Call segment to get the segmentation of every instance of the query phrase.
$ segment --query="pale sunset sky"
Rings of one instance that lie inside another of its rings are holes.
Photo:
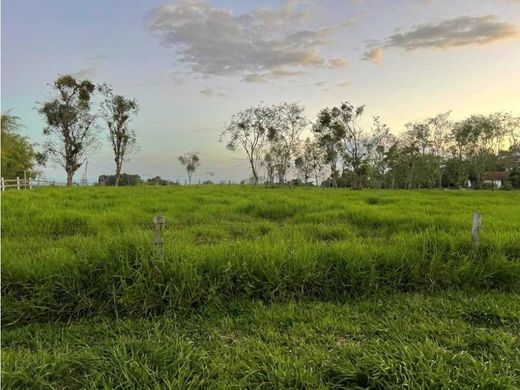
[[[123,168],[123,172],[140,174],[144,178],[155,175],[184,181],[185,174],[176,157],[188,151],[200,151],[202,164],[195,179],[238,180],[248,178],[248,167],[241,154],[227,151],[224,144],[218,142],[219,133],[232,114],[256,103],[298,102],[305,106],[308,119],[312,122],[320,109],[346,100],[356,105],[366,104],[365,125],[369,129],[372,116],[377,115],[398,135],[405,123],[450,110],[455,120],[470,114],[508,111],[520,115],[520,0],[327,0],[323,1],[153,0],[2,0],[1,109],[19,117],[23,126],[21,132],[34,142],[42,143],[44,122],[37,111],[38,103],[49,97],[51,82],[60,74],[71,74],[98,83],[111,82],[115,92],[137,99],[141,110],[133,122],[140,149]],[[114,172],[114,166],[106,137],[101,129],[102,147],[89,158],[88,178],[93,182],[99,174]],[[44,171],[48,177],[61,179],[65,176],[60,169],[49,166]],[[79,180],[83,171],[82,167],[74,179]]]

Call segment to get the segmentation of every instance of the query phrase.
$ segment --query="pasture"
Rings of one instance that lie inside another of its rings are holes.
[[[295,388],[505,388],[520,388],[520,192],[429,191],[381,191],[314,188],[274,188],[208,185],[190,186],[114,188],[50,188],[27,191],[8,191],[2,195],[2,380],[4,388]],[[167,223],[162,234],[164,254],[152,245],[152,218],[164,214]],[[480,246],[473,246],[470,235],[472,212],[481,211],[483,218]]]

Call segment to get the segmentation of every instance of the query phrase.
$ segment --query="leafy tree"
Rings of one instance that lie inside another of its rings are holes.
[[[366,171],[363,167],[368,161],[370,149],[370,144],[368,138],[364,133],[358,121],[363,114],[365,106],[360,106],[356,107],[348,102],[342,102],[339,107],[327,108],[321,111],[318,115],[318,119],[313,128],[317,138],[326,151],[326,159],[331,168],[333,183],[337,183],[337,163],[339,157],[343,157],[344,167],[352,171],[353,175],[353,186],[357,189],[361,188],[364,176]]]
[[[344,133],[343,128],[336,123],[331,109],[325,108],[320,111],[316,121],[313,126],[312,130],[315,136],[316,141],[323,152],[323,161],[330,167],[330,181],[333,187],[337,187],[339,175],[338,165],[342,152],[342,146],[341,141]]]
[[[387,158],[387,154],[396,141],[395,137],[391,134],[390,129],[386,124],[382,122],[380,118],[377,116],[373,118],[372,134],[370,142],[371,144],[371,155],[370,157],[376,182],[376,186],[380,187],[385,185],[385,177],[390,168]]]
[[[122,186],[133,186],[138,185],[142,183],[142,181],[139,175],[135,175],[123,173],[120,176],[119,181],[117,185]],[[102,175],[98,177],[98,184],[108,186],[116,186],[116,175]]]
[[[114,95],[111,86],[104,84],[99,87],[99,91],[103,94],[104,98],[101,104],[101,116],[105,122],[108,129],[109,136],[108,136],[114,155],[114,160],[116,165],[115,176],[115,186],[119,186],[123,162],[128,160],[128,156],[136,149],[136,140],[135,131],[129,127],[132,115],[136,115],[138,111],[138,106],[135,99],[128,99],[121,95]]]
[[[309,178],[313,176],[315,181],[315,185],[319,185],[319,178],[324,166],[322,152],[317,142],[311,141],[309,137],[307,137],[300,148],[300,150],[295,160],[295,165],[304,179],[304,183],[307,184]]]
[[[454,123],[449,118],[451,112],[448,111],[437,115],[427,120],[428,126],[430,127],[431,139],[431,150],[434,157],[434,162],[433,167],[436,174],[438,187],[441,188],[442,186],[443,171],[444,167],[443,165],[448,153],[448,149],[450,142],[450,134]]]
[[[305,184],[308,184],[308,179],[312,176],[313,172],[312,159],[312,144],[309,138],[306,138],[302,147],[300,154],[296,157],[295,162],[295,166],[298,170]]]
[[[192,176],[196,170],[200,165],[200,158],[198,152],[191,152],[186,154],[178,157],[178,161],[183,165],[185,166],[188,176],[188,181],[190,185],[191,183]]]
[[[72,75],[62,75],[52,85],[54,96],[52,100],[43,103],[39,109],[40,114],[45,118],[47,125],[43,132],[47,138],[45,149],[50,159],[65,169],[67,176],[67,186],[72,185],[74,173],[79,169],[91,150],[96,145],[95,116],[90,112],[92,96],[95,90],[94,84],[87,80],[76,80]]]
[[[239,147],[243,149],[247,156],[250,165],[253,183],[257,184],[259,180],[259,168],[261,164],[262,152],[267,141],[267,136],[269,129],[272,129],[273,119],[273,110],[262,104],[248,108],[235,114],[220,136],[220,141],[227,140],[226,148],[232,151],[236,151]]]
[[[283,103],[269,107],[270,112],[271,123],[268,129],[268,139],[271,144],[271,150],[270,155],[277,160],[276,169],[279,183],[282,184],[286,181],[287,172],[290,167],[291,162],[297,151],[298,146],[301,141],[300,136],[307,123],[304,113],[304,107],[296,103]]]
[[[44,156],[36,152],[33,146],[26,137],[17,133],[21,126],[18,117],[6,113],[1,115],[1,176],[8,179],[24,176],[24,172],[29,177],[33,177],[37,174],[36,167],[38,163],[44,163]]]
[[[471,115],[471,116],[455,124],[453,130],[453,137],[458,150],[460,159],[465,159],[470,162],[469,169],[465,175],[467,179],[472,175],[477,188],[481,187],[482,183],[482,174],[489,169],[495,169],[496,159],[493,157],[502,146],[505,135],[504,129],[501,123],[500,118],[496,115]]]

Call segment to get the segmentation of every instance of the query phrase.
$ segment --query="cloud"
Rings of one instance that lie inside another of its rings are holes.
[[[316,86],[322,86],[328,83],[326,82],[328,81],[321,81],[317,82],[313,85]]]
[[[329,66],[330,68],[337,69],[342,69],[347,68],[349,64],[348,61],[342,58],[334,58],[328,60]]]
[[[203,90],[199,91],[199,93],[207,97],[219,96],[220,97],[226,97],[227,95],[221,92],[218,92],[213,89],[214,88],[209,87],[205,87]]]
[[[337,83],[336,86],[342,88],[346,87],[350,85],[350,82],[340,82],[342,83]]]
[[[365,60],[371,61],[379,65],[382,63],[383,56],[383,52],[381,48],[377,47],[370,50],[367,50],[363,55],[362,59]]]
[[[518,36],[519,32],[515,25],[499,21],[497,17],[492,15],[478,17],[464,16],[440,22],[420,25],[413,28],[407,32],[394,34],[387,38],[385,47],[399,47],[409,51],[423,48],[446,49],[454,47],[470,45],[482,45],[505,39],[512,38]]]
[[[84,68],[70,74],[77,79],[81,79],[82,80],[87,79],[91,79],[95,76],[97,69],[96,67],[87,67],[89,68]]]
[[[173,50],[177,58],[177,64],[185,67],[188,71],[206,76],[215,75],[240,76],[244,81],[261,82],[273,77],[284,77],[302,73],[305,69],[324,68],[331,64],[340,64],[339,59],[328,60],[321,54],[320,49],[329,44],[333,29],[328,27],[324,28],[315,28],[312,12],[300,6],[298,1],[285,1],[279,9],[261,8],[242,14],[235,14],[232,10],[214,7],[204,0],[180,0],[174,3],[162,6],[154,10],[148,17],[148,28],[159,36],[165,46]]]
[[[495,15],[477,16],[463,16],[434,23],[423,24],[416,26],[405,32],[399,32],[391,35],[381,42],[371,43],[363,58],[371,60],[377,63],[381,61],[382,57],[382,48],[400,48],[406,51],[411,51],[421,49],[447,49],[464,46],[475,45],[484,45],[502,40],[518,37],[520,33],[517,27],[513,24],[500,21]]]

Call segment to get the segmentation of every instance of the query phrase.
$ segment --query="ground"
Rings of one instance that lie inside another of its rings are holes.
[[[282,188],[207,185],[187,187],[83,188],[10,191],[2,195],[2,388],[31,388],[298,388],[411,388],[520,388],[520,193],[499,191],[354,191],[346,189]],[[152,220],[154,215],[165,215],[164,254],[152,245]],[[481,211],[483,220],[481,244],[472,244],[470,231],[473,211]]]

